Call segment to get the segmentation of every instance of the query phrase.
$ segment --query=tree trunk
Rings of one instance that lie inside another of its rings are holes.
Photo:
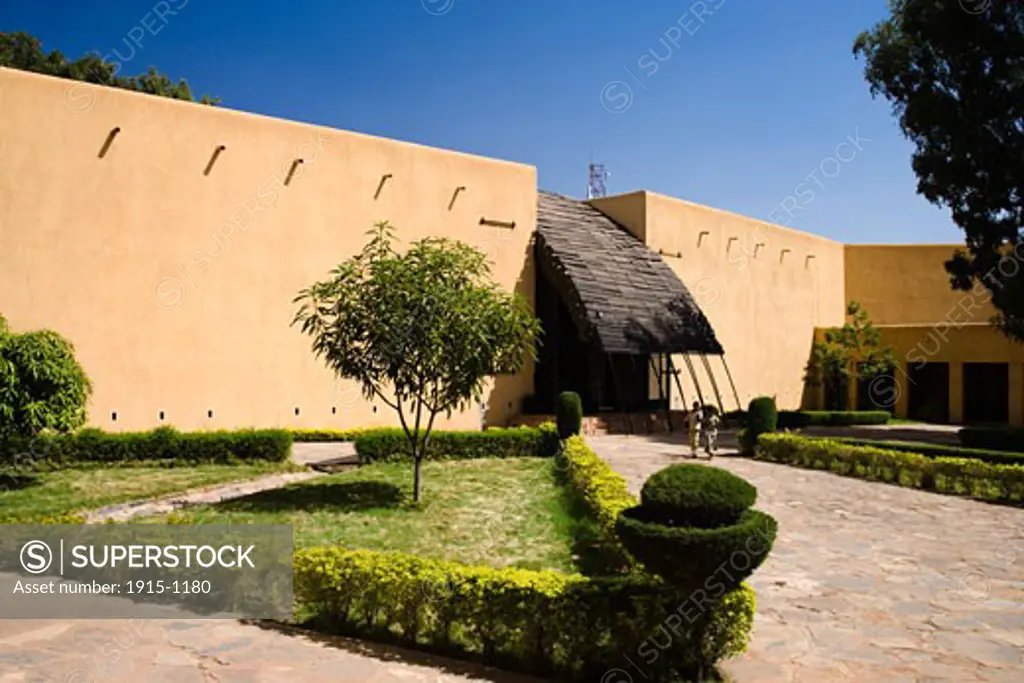
[[[414,502],[419,503],[421,498],[421,466],[422,458],[420,454],[416,454],[414,457]]]

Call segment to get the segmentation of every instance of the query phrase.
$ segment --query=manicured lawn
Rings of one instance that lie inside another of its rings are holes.
[[[173,467],[148,466],[140,465],[128,467],[86,467],[44,472],[18,477],[0,474],[0,522],[13,523],[29,521],[70,512],[84,511],[114,504],[166,495],[204,486],[250,479],[261,476],[296,469],[292,463],[260,463],[236,465],[208,465]]]
[[[296,546],[334,545],[375,550],[396,550],[421,556],[499,567],[512,566],[535,569],[573,570],[573,535],[578,527],[568,504],[566,491],[556,483],[551,459],[518,458],[428,462],[423,465],[423,500],[418,507],[412,503],[412,471],[410,463],[376,464],[211,506],[193,508],[176,516],[197,523],[270,523],[294,525]]]

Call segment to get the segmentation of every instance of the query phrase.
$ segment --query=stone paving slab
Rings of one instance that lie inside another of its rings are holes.
[[[215,485],[153,499],[119,504],[91,511],[86,516],[88,523],[102,523],[108,521],[126,522],[134,518],[165,514],[190,505],[213,504],[246,496],[322,476],[324,472],[311,470],[302,472],[292,472],[270,475],[246,481]],[[340,442],[325,443],[293,443],[291,459],[296,464],[312,468],[356,464],[357,460],[353,444]]]
[[[103,523],[109,521],[125,522],[138,517],[166,514],[190,505],[213,504],[246,496],[322,476],[322,472],[304,471],[270,475],[250,480],[196,489],[159,498],[115,505],[91,511],[86,515],[87,523]]]
[[[539,680],[444,658],[347,639],[290,633],[254,624],[217,620],[163,620],[17,621],[0,621],[0,683],[301,683],[540,683]]]
[[[735,457],[716,457],[712,464],[740,475],[758,487],[758,507],[776,517],[781,528],[774,550],[750,582],[758,593],[754,635],[749,652],[722,667],[736,683],[776,683],[849,681],[930,683],[936,681],[1015,683],[1024,682],[1024,510]],[[680,456],[688,450],[677,435],[589,437],[592,448],[626,478],[635,493],[650,474],[674,462],[691,461]]]

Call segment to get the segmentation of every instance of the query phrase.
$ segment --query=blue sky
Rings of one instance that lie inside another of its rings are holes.
[[[886,0],[765,2],[761,0],[648,1],[600,0],[313,0],[286,2],[207,0],[120,0],[23,2],[0,0],[0,31],[26,30],[71,57],[89,51],[124,56],[124,73],[138,73],[153,65],[175,78],[186,77],[195,92],[220,96],[224,106],[536,165],[541,188],[583,197],[591,154],[609,169],[608,193],[646,189],[780,223],[850,243],[962,242],[962,236],[944,211],[917,197],[910,163],[911,145],[901,137],[886,101],[872,99],[851,49],[853,38],[885,15]]]

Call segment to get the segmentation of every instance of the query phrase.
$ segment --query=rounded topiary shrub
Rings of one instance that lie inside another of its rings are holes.
[[[650,519],[666,525],[711,528],[737,523],[744,511],[756,504],[757,489],[745,480],[723,469],[691,464],[678,464],[666,468],[652,475],[645,483],[641,492],[641,498],[645,513]]]
[[[756,488],[745,480],[719,468],[694,464],[676,464],[656,473],[643,485],[640,505],[623,511],[617,519],[616,531],[625,548],[650,571],[673,583],[689,589],[700,588],[709,591],[723,592],[737,586],[762,564],[771,550],[777,531],[777,523],[771,516],[751,508],[757,497]]]
[[[744,512],[736,524],[711,529],[685,526],[669,526],[651,520],[645,513],[643,505],[626,510],[619,515],[616,530],[625,548],[651,572],[661,576],[669,582],[688,588],[698,588],[723,593],[738,586],[765,561],[773,545],[777,531],[777,522],[768,514],[752,509]]]
[[[567,391],[559,394],[556,403],[557,432],[560,439],[567,439],[572,436],[579,434],[582,426],[582,402],[580,397],[576,392]]]
[[[752,399],[748,407],[745,428],[741,435],[741,445],[743,453],[751,456],[756,448],[757,438],[762,433],[774,432],[777,428],[778,422],[778,412],[774,398],[762,396]]]

